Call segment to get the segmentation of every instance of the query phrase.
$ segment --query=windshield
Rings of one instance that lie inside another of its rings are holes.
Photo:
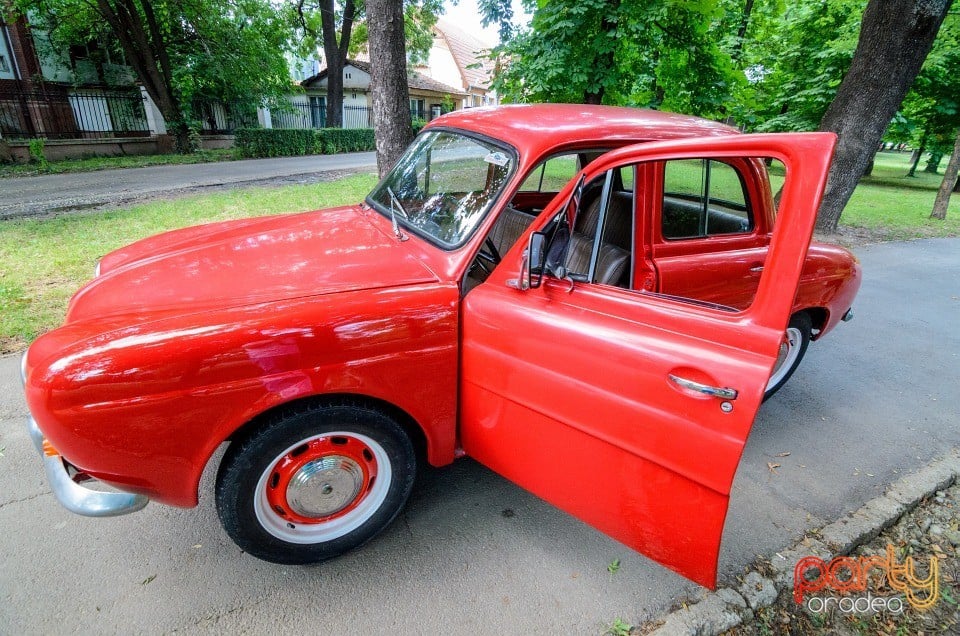
[[[513,172],[514,160],[505,150],[492,144],[450,131],[428,131],[417,137],[388,175],[368,196],[368,203],[390,218],[391,212],[400,226],[431,239],[446,248],[457,247],[465,241],[482,219]]]

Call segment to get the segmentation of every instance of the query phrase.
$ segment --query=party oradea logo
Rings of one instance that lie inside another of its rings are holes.
[[[812,613],[823,614],[835,608],[841,612],[858,614],[887,612],[901,615],[907,606],[924,611],[936,604],[939,594],[939,557],[930,556],[925,576],[919,572],[912,556],[906,556],[902,564],[898,561],[895,548],[888,544],[885,555],[852,557],[840,556],[827,561],[815,556],[801,558],[794,568],[794,600]]]

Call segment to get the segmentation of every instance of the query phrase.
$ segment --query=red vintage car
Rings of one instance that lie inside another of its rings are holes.
[[[757,409],[793,372],[808,343],[847,318],[860,281],[859,265],[846,250],[809,243],[835,140],[831,134],[741,135],[721,124],[678,115],[607,107],[539,104],[451,113],[432,122],[363,203],[329,210],[211,224],[156,235],[102,257],[95,279],[74,295],[63,326],[37,339],[22,359],[30,429],[58,500],[75,513],[105,517],[139,510],[150,500],[176,506],[196,506],[200,476],[218,447],[229,442],[216,476],[215,500],[224,528],[240,547],[256,557],[279,563],[315,563],[365,543],[391,522],[406,502],[419,464],[444,465],[465,454],[659,562],[706,586],[714,586],[720,541],[733,476]]]

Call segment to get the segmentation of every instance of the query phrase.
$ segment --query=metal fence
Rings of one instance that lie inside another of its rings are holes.
[[[138,89],[127,90],[111,89],[70,89],[60,86],[44,86],[28,91],[0,91],[0,136],[13,139],[25,139],[42,137],[50,139],[98,139],[103,138],[149,136],[149,129],[142,95]]]
[[[322,128],[326,127],[326,109],[324,103],[318,100],[310,103],[298,102],[292,102],[281,108],[271,108],[271,120],[273,128],[297,129]],[[373,119],[372,108],[365,106],[359,106],[343,105],[342,128],[346,129],[373,128]],[[427,120],[429,113],[423,108],[411,108],[411,118],[416,119]]]
[[[193,117],[202,123],[201,130],[202,134],[212,134],[229,135],[234,133],[237,128],[259,127],[258,119],[255,108],[237,103],[224,103],[216,101],[195,101],[192,106]]]
[[[325,127],[326,114],[325,109],[318,103],[291,102],[280,108],[270,108],[272,128],[298,129],[321,128]]]
[[[322,102],[317,101],[312,103],[294,102],[281,109],[271,109],[272,128],[282,128],[305,129],[313,128],[318,129],[326,127],[326,109]],[[372,110],[370,107],[344,105],[343,110],[342,128],[348,129],[367,128],[373,128]]]

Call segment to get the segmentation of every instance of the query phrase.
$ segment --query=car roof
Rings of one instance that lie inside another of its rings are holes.
[[[609,106],[574,104],[521,104],[491,107],[475,108],[454,111],[431,121],[428,127],[449,127],[465,129],[507,142],[517,148],[523,158],[537,157],[556,148],[613,142],[617,145],[634,142],[735,134],[738,130],[724,124],[696,117],[646,109]]]

